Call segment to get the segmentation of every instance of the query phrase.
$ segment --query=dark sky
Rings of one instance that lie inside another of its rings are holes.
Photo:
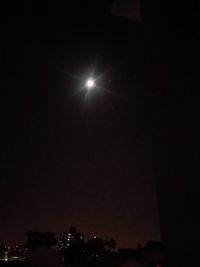
[[[75,225],[89,237],[95,234],[106,238],[115,237],[119,246],[133,247],[140,243],[160,239],[155,184],[155,169],[158,165],[156,136],[162,116],[156,110],[162,101],[155,88],[147,91],[145,77],[143,37],[142,28],[139,23],[109,16],[107,9],[99,4],[101,8],[97,13],[97,7],[89,7],[86,12],[82,7],[78,9],[73,6],[67,7],[67,16],[63,11],[63,7],[51,5],[45,14],[46,7],[26,7],[24,12],[21,7],[6,7],[3,53],[4,73],[1,102],[1,155],[0,210],[1,214],[0,227],[0,243],[24,242],[26,230],[57,231],[67,230],[69,226]],[[99,87],[89,94],[82,88],[84,80],[91,75],[94,70],[94,77],[99,77],[97,83]]]

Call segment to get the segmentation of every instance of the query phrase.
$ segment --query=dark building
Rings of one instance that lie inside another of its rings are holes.
[[[197,214],[198,192],[197,177],[199,177],[198,164],[197,164],[199,144],[199,126],[197,122],[199,113],[198,94],[199,83],[200,83],[198,71],[199,54],[198,50],[199,44],[199,31],[198,27],[200,20],[199,12],[200,10],[198,1],[165,1],[153,0],[154,1],[142,0],[132,1],[114,0],[113,7],[118,2],[118,7],[121,6],[120,13],[117,14],[118,10],[114,10],[115,14],[136,20],[138,16],[133,16],[135,7],[140,5],[141,11],[141,17],[138,18],[142,23],[144,31],[144,70],[146,85],[149,90],[153,91],[157,98],[158,121],[160,121],[156,135],[155,147],[159,156],[155,162],[157,171],[156,175],[157,192],[161,232],[164,247],[165,261],[166,266],[188,266],[195,263],[197,253],[195,249],[198,243],[197,236]],[[130,11],[124,8],[126,6],[130,6]]]
[[[159,153],[160,157],[159,168],[156,179],[157,187],[161,232],[164,248],[166,266],[191,266],[195,264],[197,254],[195,250],[197,242],[197,221],[196,217],[198,189],[196,177],[200,176],[197,165],[199,142],[198,108],[197,99],[198,98],[199,78],[197,64],[199,60],[198,45],[198,39],[199,31],[197,28],[199,24],[199,4],[194,1],[185,2],[181,1],[161,1],[155,0],[151,1],[141,0],[145,32],[145,39],[147,55],[146,60],[146,69],[147,78],[150,70],[153,77],[150,87],[159,88],[160,96],[160,103],[170,106],[164,113],[160,107],[161,117],[160,132],[157,137],[157,141],[160,147]],[[168,138],[164,133],[166,130],[168,133]]]

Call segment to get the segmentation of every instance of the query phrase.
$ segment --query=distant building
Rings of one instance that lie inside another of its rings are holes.
[[[4,246],[1,246],[0,249],[0,261],[7,261],[8,259],[8,248]]]
[[[78,233],[74,227],[71,227],[68,232],[61,232],[58,241],[58,247],[59,257],[59,261],[65,261],[65,257],[68,251],[71,251],[72,247],[82,244],[84,244],[84,236],[82,233]]]
[[[22,246],[15,246],[10,248],[9,248],[7,252],[7,255],[8,261],[26,261],[27,259],[27,249]]]
[[[0,249],[0,261],[26,261],[27,259],[27,249],[22,246],[16,246],[12,247],[8,246],[1,246]]]

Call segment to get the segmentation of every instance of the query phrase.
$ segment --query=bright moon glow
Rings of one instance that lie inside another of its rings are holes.
[[[95,83],[93,79],[89,79],[86,83],[87,88],[90,89],[94,87],[95,85]]]

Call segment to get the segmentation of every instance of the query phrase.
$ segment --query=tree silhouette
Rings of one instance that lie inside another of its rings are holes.
[[[108,251],[110,251],[114,249],[115,249],[116,245],[116,243],[115,239],[111,238],[111,239],[105,241],[105,243],[104,243],[107,248],[108,248]]]
[[[104,253],[105,251],[104,247],[104,243],[103,239],[99,238],[95,238],[88,240],[87,247],[88,252],[91,254],[100,255]]]

